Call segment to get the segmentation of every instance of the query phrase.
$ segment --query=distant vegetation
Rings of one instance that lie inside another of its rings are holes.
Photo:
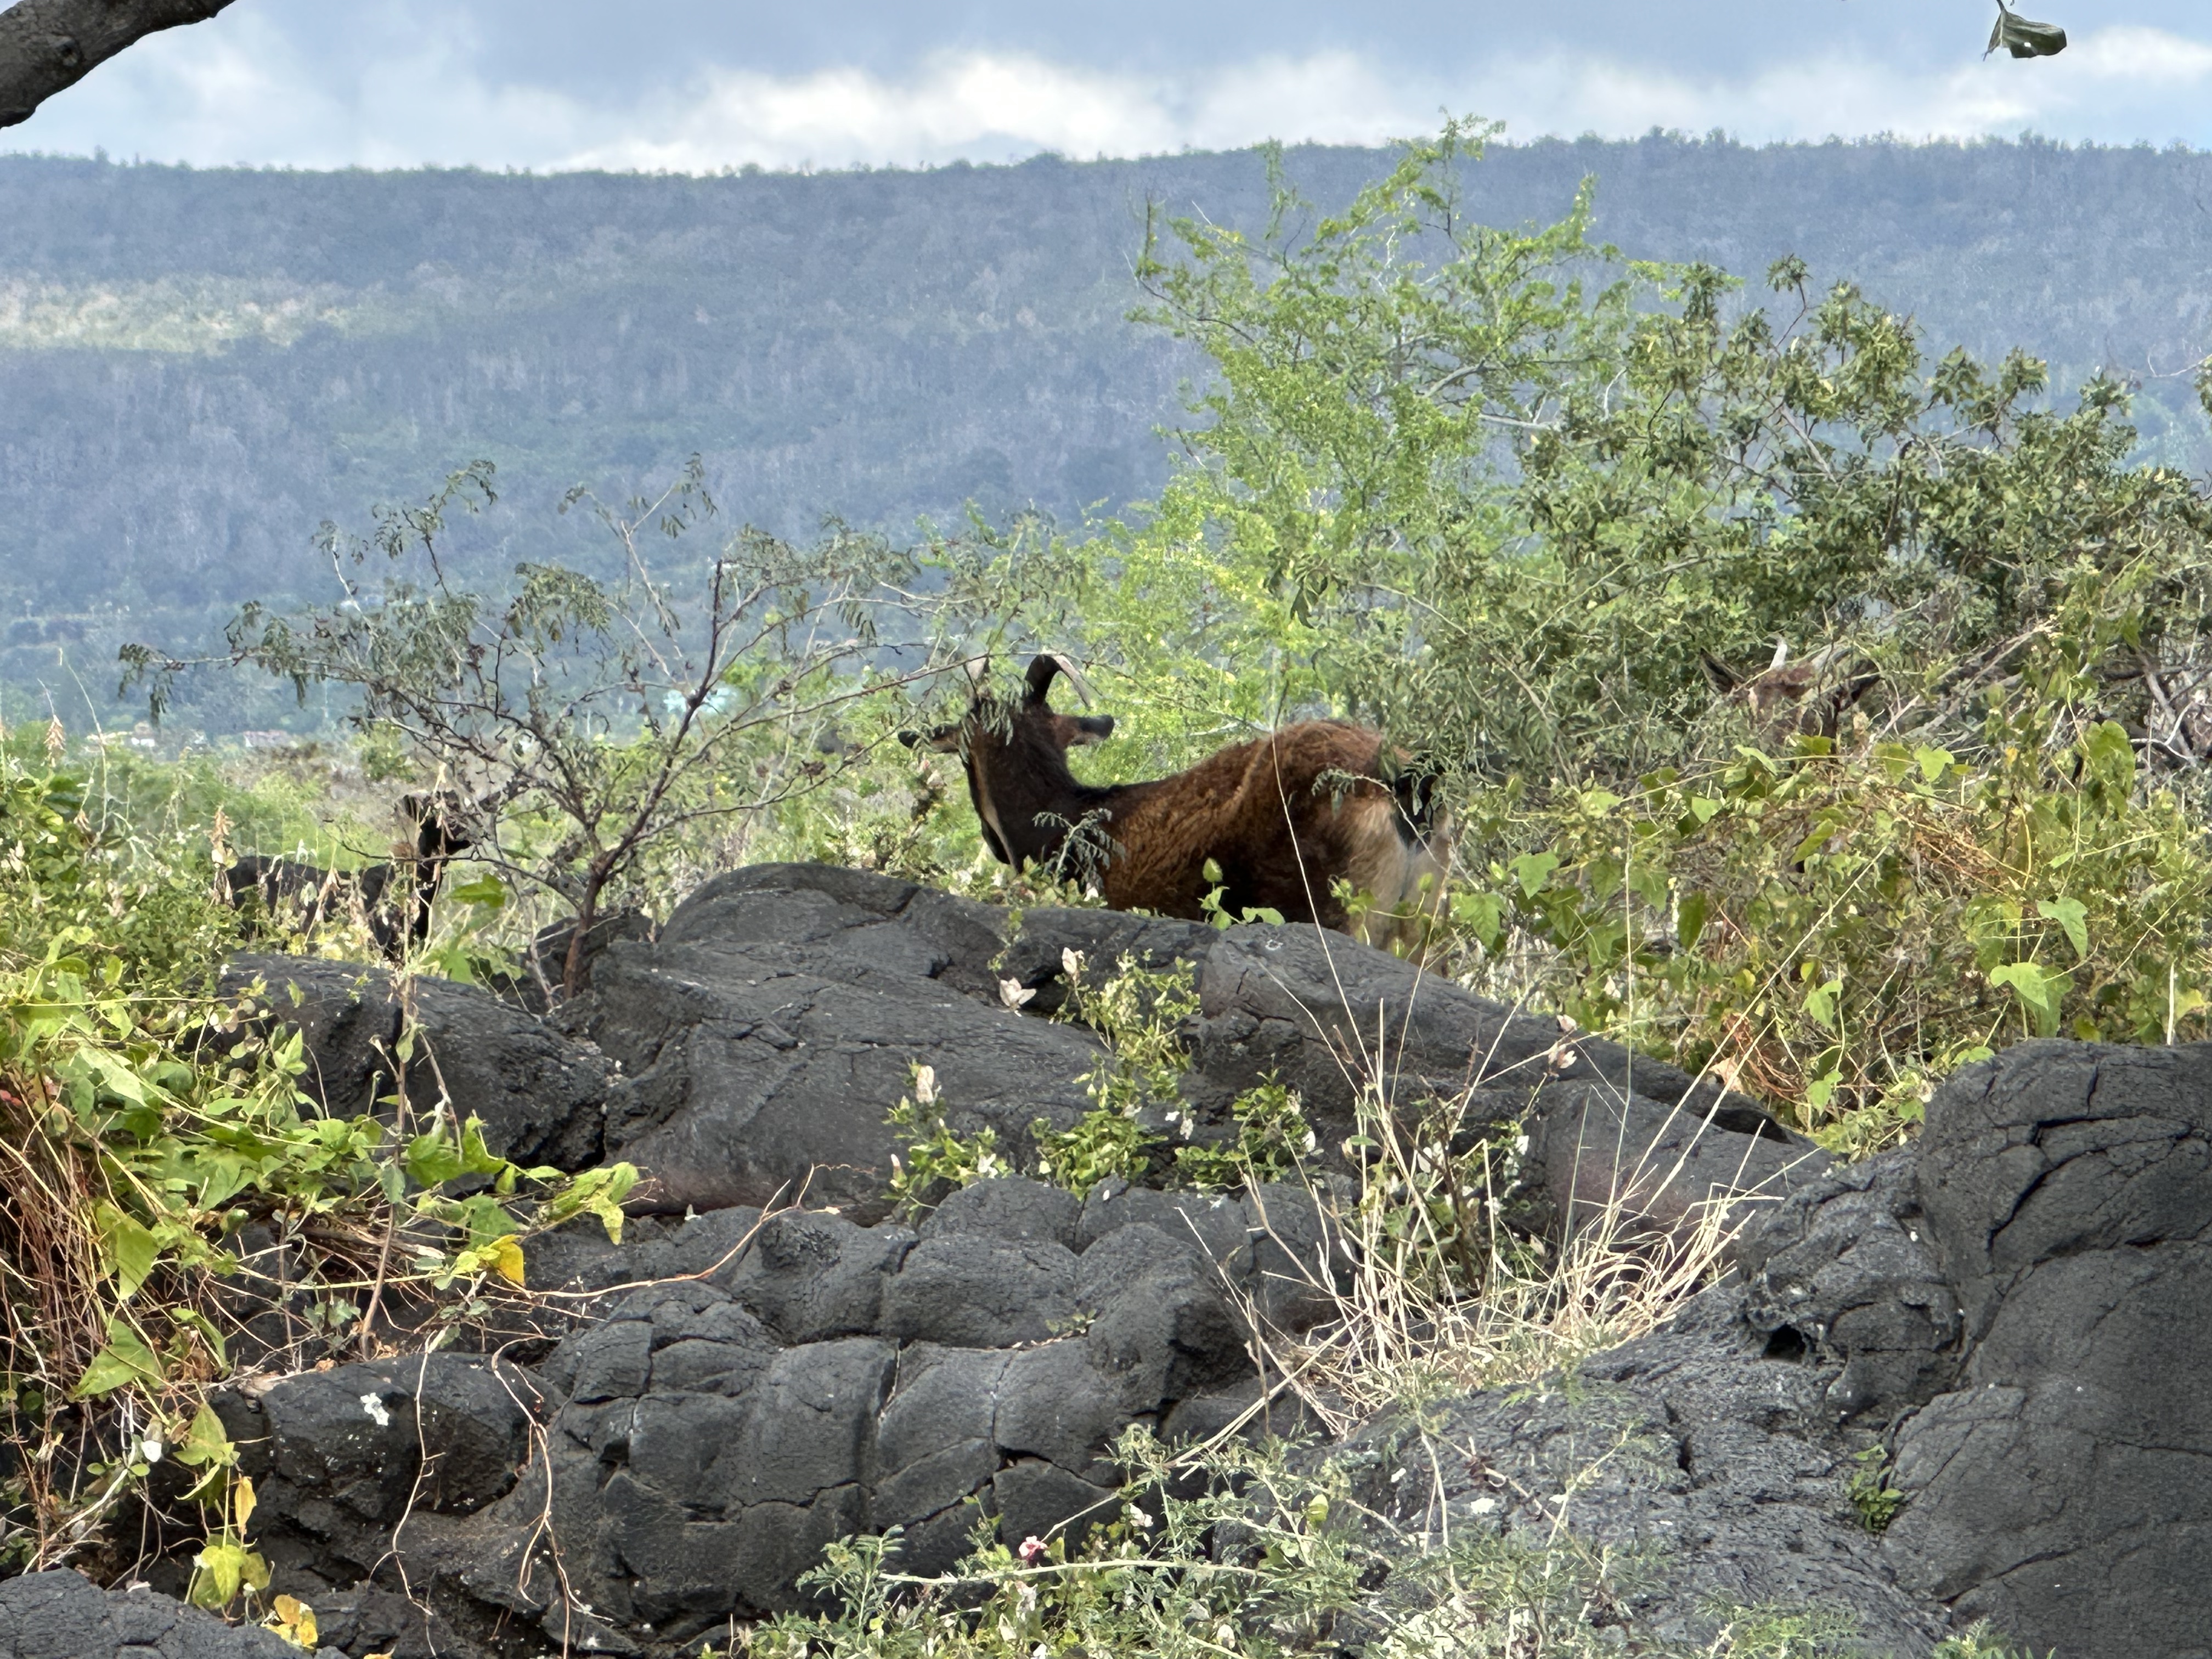
[[[112,714],[111,662],[121,639],[207,640],[240,600],[319,598],[313,531],[325,518],[357,524],[373,502],[414,498],[453,466],[481,456],[500,465],[504,503],[464,550],[502,568],[521,556],[585,557],[592,544],[551,515],[561,491],[586,481],[612,501],[699,452],[728,518],[799,536],[826,514],[904,537],[920,514],[956,524],[970,500],[995,519],[1031,502],[1066,520],[1154,495],[1165,484],[1179,381],[1205,375],[1205,358],[1129,321],[1146,205],[1255,227],[1267,208],[1264,163],[1250,153],[1122,162],[712,179],[216,171],[0,157],[0,715]],[[1702,260],[1750,275],[1788,252],[1919,319],[1932,349],[1960,343],[1991,360],[2016,344],[2049,360],[2062,393],[2106,366],[2124,378],[2181,374],[2212,344],[2212,159],[2182,150],[2070,149],[2050,144],[1745,146],[1661,137],[1500,148],[1467,178],[1468,210],[1502,227],[1558,220],[1585,174],[1597,179],[1589,234],[1639,258]],[[2147,453],[2196,466],[2205,458],[2185,376],[2147,380],[2135,413]],[[216,732],[322,723],[271,691],[206,685],[179,720]],[[1287,160],[1309,198],[1334,210],[1389,164],[1378,151],[1298,149]]]

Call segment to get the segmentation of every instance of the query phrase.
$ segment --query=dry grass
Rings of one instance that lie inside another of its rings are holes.
[[[1562,1241],[1534,1240],[1510,1230],[1502,1218],[1526,1139],[1492,1139],[1452,1152],[1478,1085],[1407,1115],[1380,1056],[1404,1048],[1379,1031],[1339,1060],[1353,1088],[1364,1164],[1356,1182],[1308,1177],[1308,1190],[1332,1218],[1334,1237],[1310,1259],[1289,1249],[1303,1294],[1327,1298],[1336,1314],[1302,1337],[1273,1331],[1249,1297],[1243,1308],[1271,1399],[1291,1393],[1338,1435],[1381,1411],[1542,1376],[1653,1330],[1721,1274],[1747,1206],[1726,1197],[1689,1204],[1672,1227],[1654,1228],[1643,1205],[1682,1172],[1613,1152],[1620,1177],[1613,1191],[1576,1194],[1572,1228]]]

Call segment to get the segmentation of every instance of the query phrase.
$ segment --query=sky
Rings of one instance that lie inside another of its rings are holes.
[[[215,20],[143,41],[0,137],[0,149],[222,165],[716,171],[730,167],[827,167],[1010,161],[1050,150],[1077,159],[1244,147],[1264,139],[1370,144],[1435,129],[1443,111],[1504,120],[1507,138],[1721,130],[1745,143],[1863,136],[2049,137],[2212,148],[2212,9],[2201,0],[2027,0],[2025,15],[2066,27],[2070,49],[2054,60],[1982,57],[1995,0],[1395,0],[1387,7],[1340,0],[238,0]]]

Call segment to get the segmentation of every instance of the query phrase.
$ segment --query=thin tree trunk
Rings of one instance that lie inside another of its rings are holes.
[[[150,33],[211,19],[233,0],[21,0],[0,14],[0,128],[26,121],[46,100],[75,84],[94,68]]]
[[[605,872],[594,871],[588,878],[577,908],[574,931],[563,962],[562,985],[563,1000],[572,999],[578,992],[585,957],[587,936],[597,918],[599,900],[606,879]]]

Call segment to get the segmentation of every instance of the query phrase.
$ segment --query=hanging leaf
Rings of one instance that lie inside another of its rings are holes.
[[[161,1382],[163,1374],[159,1359],[138,1334],[119,1317],[109,1321],[107,1345],[96,1354],[71,1392],[75,1399],[94,1398],[133,1383]]]
[[[1985,52],[1985,57],[2002,47],[2016,58],[2055,56],[2064,50],[2068,40],[2063,28],[2052,24],[2033,21],[2020,17],[1998,0],[1999,15]]]
[[[152,1231],[113,1205],[103,1200],[94,1207],[94,1222],[103,1251],[121,1297],[127,1300],[135,1294],[152,1271],[158,1252],[158,1244]]]
[[[2002,965],[1990,971],[1988,977],[1992,984],[2010,987],[2023,1006],[2039,1036],[2053,1036],[2057,1030],[2061,1001],[2069,982],[2067,975],[2049,975],[2042,966],[2031,961]]]
[[[218,1416],[209,1404],[202,1401],[183,1439],[175,1445],[173,1454],[178,1462],[190,1468],[227,1467],[235,1462],[236,1452]]]
[[[2078,959],[2086,959],[2089,953],[2089,938],[2086,921],[2087,909],[2081,900],[2068,896],[2057,900],[2038,901],[2034,908],[2042,919],[2059,922],[2075,950]]]
[[[463,1156],[455,1150],[449,1137],[441,1129],[416,1136],[409,1144],[403,1160],[409,1176],[420,1188],[434,1188],[464,1174],[465,1166]]]

